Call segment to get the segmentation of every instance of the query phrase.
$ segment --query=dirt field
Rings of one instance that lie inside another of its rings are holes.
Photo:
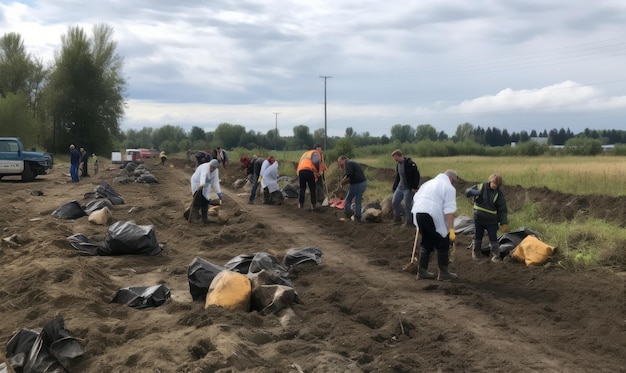
[[[382,223],[339,222],[342,212],[329,206],[316,213],[297,209],[295,200],[286,200],[282,206],[249,205],[242,191],[231,189],[232,180],[243,175],[232,170],[228,176],[222,174],[224,198],[221,215],[229,218],[226,224],[190,225],[181,216],[190,202],[189,178],[193,170],[177,159],[171,168],[150,160],[147,165],[160,182],[156,184],[118,184],[112,182],[121,170],[102,163],[99,174],[70,184],[66,168],[57,167],[52,173],[26,185],[10,177],[0,181],[0,196],[4,210],[0,222],[2,239],[18,233],[20,246],[0,243],[0,337],[3,353],[6,341],[21,328],[38,329],[58,314],[64,316],[66,329],[81,341],[85,354],[70,370],[74,372],[540,372],[626,372],[626,302],[623,272],[600,268],[571,274],[554,265],[530,268],[518,263],[473,263],[466,248],[471,236],[458,236],[459,255],[450,268],[460,276],[459,282],[418,281],[400,268],[409,262],[415,231],[389,225],[389,217]],[[221,266],[238,254],[269,252],[281,259],[288,248],[317,246],[323,253],[321,265],[296,266],[290,277],[302,303],[293,306],[296,317],[289,319],[212,308],[204,311],[204,304],[191,301],[186,268],[196,256]],[[124,205],[113,206],[113,219],[153,225],[164,250],[157,256],[80,256],[66,238],[76,233],[103,240],[107,227],[89,224],[86,217],[73,221],[53,218],[51,212],[71,199],[84,203],[83,196],[105,180],[126,200]],[[512,211],[531,199],[549,207],[546,217],[556,220],[568,219],[581,212],[623,223],[626,219],[625,198],[569,196],[540,189],[526,190],[513,186],[504,188]],[[120,287],[166,284],[173,296],[162,307],[140,310],[109,302]],[[391,181],[389,172],[379,172],[380,177]],[[43,197],[29,194],[33,190],[43,191]]]

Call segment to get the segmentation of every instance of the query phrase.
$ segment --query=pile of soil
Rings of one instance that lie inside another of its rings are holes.
[[[626,372],[626,308],[623,273],[605,267],[570,273],[553,264],[529,268],[520,263],[473,262],[467,249],[472,237],[458,236],[458,257],[450,268],[460,276],[459,282],[418,281],[400,268],[409,263],[415,230],[390,225],[390,216],[381,223],[341,221],[342,211],[329,207],[314,212],[297,208],[297,201],[288,198],[281,206],[249,205],[247,193],[232,188],[232,182],[244,174],[235,169],[221,175],[224,195],[220,222],[191,226],[182,216],[191,201],[189,179],[193,169],[183,160],[170,160],[163,166],[152,158],[145,164],[158,179],[159,184],[113,184],[120,168],[102,163],[99,173],[74,184],[61,168],[28,184],[8,177],[0,181],[3,212],[0,222],[2,238],[15,237],[0,243],[0,341],[4,343],[21,328],[37,329],[61,314],[70,333],[79,339],[86,353],[69,371],[80,372],[401,372],[429,371],[452,372]],[[191,301],[186,269],[196,256],[221,266],[236,255],[267,252],[281,259],[289,248],[318,247],[323,253],[321,264],[296,266],[290,276],[301,302],[293,306],[294,317],[262,316],[255,312],[233,312]],[[104,239],[108,227],[90,224],[86,217],[64,221],[51,216],[52,211],[71,199],[84,203],[83,196],[105,180],[125,199],[125,204],[112,206],[114,220],[153,226],[164,251],[155,256],[83,256],[70,246],[67,237],[79,232],[97,241]],[[625,198],[569,196],[547,190],[511,186],[505,190],[510,210],[518,209],[530,200],[546,206],[545,218],[565,221],[580,213],[621,222],[625,221]],[[118,289],[131,286],[147,286],[165,284],[171,291],[171,298],[161,307],[140,310],[110,302]],[[379,172],[381,178],[389,180],[388,172]],[[460,183],[458,191],[473,183]]]

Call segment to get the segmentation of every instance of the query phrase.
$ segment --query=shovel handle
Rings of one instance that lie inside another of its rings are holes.
[[[416,224],[416,232],[413,246],[411,258],[411,263],[414,261],[415,257],[416,248],[419,234],[419,228]]]

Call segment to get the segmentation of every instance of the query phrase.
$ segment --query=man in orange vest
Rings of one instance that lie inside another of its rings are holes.
[[[307,185],[308,185],[311,199],[311,208],[316,211],[316,184],[318,179],[326,169],[322,153],[322,147],[320,144],[316,144],[312,150],[306,152],[301,156],[296,172],[299,178],[300,189],[299,190],[299,200],[298,207],[302,209],[304,202]]]

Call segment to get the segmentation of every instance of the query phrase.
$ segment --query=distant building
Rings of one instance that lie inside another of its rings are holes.
[[[548,143],[548,137],[530,137],[530,141],[536,142],[542,145],[547,145]]]

